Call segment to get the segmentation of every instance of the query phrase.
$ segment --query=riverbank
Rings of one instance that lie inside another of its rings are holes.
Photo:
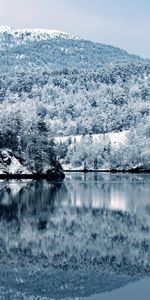
[[[65,173],[120,173],[150,173],[150,169],[145,169],[135,168],[137,169],[121,170],[116,169],[106,170],[91,170],[93,169],[87,170],[65,170],[60,174],[40,174],[36,173],[24,174],[0,174],[0,179],[4,179],[8,180],[13,179],[19,180],[23,179],[42,180],[42,179],[51,180],[61,180],[65,178]]]
[[[36,174],[38,173],[32,174],[33,173],[29,174],[0,174],[0,179],[5,179],[7,180],[12,179],[16,179],[18,180],[23,179],[27,179],[38,180],[42,179],[51,180],[55,180],[64,179],[65,177],[65,175],[62,171],[61,175],[60,173],[58,174]]]
[[[91,173],[89,172],[94,173],[150,173],[150,169],[136,168],[132,168],[134,169],[97,169],[99,170],[91,169],[84,169],[86,170],[81,169],[69,170],[64,170],[64,172],[68,173],[72,172],[70,173],[79,173],[77,172],[86,173]]]

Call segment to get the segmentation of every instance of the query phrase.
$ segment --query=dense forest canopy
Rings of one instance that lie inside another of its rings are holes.
[[[44,161],[44,165],[48,163],[49,159],[49,153],[53,143],[51,139],[57,136],[64,136],[98,134],[128,130],[131,134],[135,133],[134,137],[139,137],[139,129],[140,128],[144,129],[140,133],[140,137],[146,134],[147,144],[149,140],[150,90],[150,62],[137,56],[128,54],[126,51],[113,47],[94,43],[66,35],[58,34],[52,37],[45,33],[34,33],[29,31],[21,32],[13,31],[8,28],[0,31],[0,108],[1,112],[0,117],[0,133],[1,137],[0,144],[1,148],[5,147],[10,148],[19,153],[25,158],[26,162],[30,160],[30,164],[33,169],[33,161],[37,157],[37,161]],[[131,144],[131,138],[127,139]],[[38,164],[38,168],[44,168]]]

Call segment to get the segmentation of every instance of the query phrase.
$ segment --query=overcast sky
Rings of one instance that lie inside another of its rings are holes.
[[[150,0],[0,0],[0,25],[6,25],[18,28],[44,28],[55,29],[75,34],[75,35],[98,42],[109,44],[123,48],[132,53],[140,54],[142,56],[150,58],[150,40],[149,36],[150,22]]]

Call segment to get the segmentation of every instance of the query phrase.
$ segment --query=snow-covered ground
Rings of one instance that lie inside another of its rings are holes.
[[[114,148],[118,148],[126,144],[127,142],[128,135],[128,131],[126,129],[125,131],[119,132],[114,132],[103,134],[92,134],[91,137],[93,145],[97,145],[102,142],[102,143],[106,141],[111,143],[111,146],[114,150]],[[84,135],[74,135],[76,136],[70,135],[72,136],[62,136],[56,137],[55,136],[54,141],[56,144],[65,143],[69,141],[70,141],[72,145],[74,144],[78,144],[82,142],[83,136]],[[83,170],[84,168],[83,164],[82,164],[78,167],[73,167],[71,163],[66,165],[63,160],[61,162],[64,170]],[[104,171],[109,168],[105,167],[99,170]],[[83,137],[87,138],[90,136],[88,135],[86,135]]]
[[[94,144],[106,140],[110,140],[112,147],[119,147],[122,145],[126,144],[127,140],[128,131],[126,130],[127,131],[118,132],[114,132],[103,134],[92,134],[92,139]],[[64,143],[68,141],[69,139],[71,142],[72,143],[80,143],[83,137],[82,135],[71,135],[69,136],[63,136],[55,137],[54,140],[57,143]],[[85,135],[86,138],[89,135]]]

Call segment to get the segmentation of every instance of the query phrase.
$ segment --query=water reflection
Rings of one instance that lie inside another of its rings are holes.
[[[116,289],[128,283],[150,275],[150,205],[149,192],[150,176],[146,174],[126,174],[122,175],[112,174],[72,174],[68,173],[64,182],[51,183],[46,181],[0,181],[0,270],[1,274],[0,285],[0,295],[12,299],[27,299],[31,295],[58,299],[68,297],[81,297]]]

